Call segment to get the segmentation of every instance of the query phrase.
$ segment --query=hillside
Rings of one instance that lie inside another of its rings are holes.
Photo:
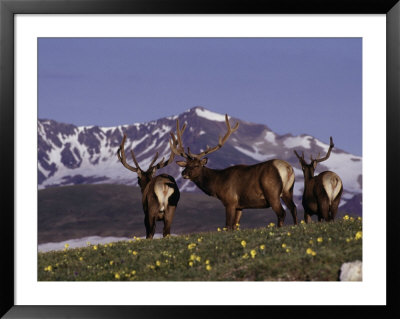
[[[362,220],[349,218],[327,223],[301,224],[297,226],[285,226],[278,229],[275,225],[251,230],[211,232],[149,240],[131,240],[103,245],[90,245],[83,248],[71,249],[67,246],[63,251],[38,253],[38,281],[109,281],[113,280],[138,281],[335,281],[339,279],[340,268],[343,263],[358,260],[362,261]]]
[[[38,243],[57,242],[91,236],[131,237],[135,236],[140,237],[145,236],[144,215],[141,204],[141,193],[138,187],[116,184],[102,184],[92,185],[86,184],[73,186],[53,187],[38,191]],[[225,209],[219,200],[200,193],[181,192],[181,196],[170,233],[177,234],[185,234],[214,231],[219,227],[223,228],[225,224]],[[244,211],[241,223],[241,229],[263,227],[272,222],[276,223],[276,216],[274,212],[270,209],[249,209]],[[358,216],[350,211],[345,211],[340,209],[338,213],[338,219],[346,213],[350,215]],[[157,222],[156,234],[162,232],[163,222]],[[286,225],[292,225],[293,221],[287,210]],[[299,221],[303,216],[301,204],[297,205]]]

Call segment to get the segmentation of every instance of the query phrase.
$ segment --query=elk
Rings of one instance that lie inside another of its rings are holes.
[[[330,145],[327,153],[324,158],[320,158],[320,153],[314,160],[311,154],[310,157],[311,161],[308,165],[304,158],[304,151],[301,157],[295,150],[294,152],[298,159],[302,168],[304,176],[304,189],[302,203],[304,210],[304,218],[307,223],[311,222],[311,215],[317,215],[319,221],[323,219],[326,221],[333,221],[337,212],[343,190],[343,185],[339,176],[335,173],[331,171],[325,171],[316,176],[314,174],[317,164],[328,159],[334,146],[332,138],[330,136]]]
[[[139,166],[134,154],[133,150],[131,150],[131,155],[136,168],[127,163],[124,147],[126,136],[125,133],[117,153],[118,158],[125,168],[138,174],[138,182],[142,195],[142,202],[143,210],[145,215],[144,222],[146,230],[146,238],[149,239],[153,238],[155,231],[156,221],[164,220],[163,237],[165,237],[170,234],[170,228],[180,196],[179,190],[175,180],[172,176],[165,174],[161,174],[154,177],[156,171],[170,164],[173,160],[175,155],[171,152],[169,159],[165,161],[163,157],[158,164],[154,165],[158,157],[158,151],[155,155],[147,170],[143,171]]]
[[[253,165],[237,165],[219,170],[206,167],[207,159],[205,156],[220,149],[224,144],[232,133],[238,129],[239,122],[232,129],[226,113],[225,118],[227,132],[223,138],[219,137],[219,141],[217,145],[211,148],[207,146],[206,150],[198,154],[191,153],[188,146],[186,153],[182,144],[182,134],[186,124],[181,130],[179,127],[179,120],[177,120],[176,136],[171,132],[170,146],[172,151],[177,155],[182,157],[186,160],[175,162],[184,169],[181,174],[184,179],[188,179],[195,183],[203,192],[210,196],[218,198],[222,202],[225,207],[226,215],[226,225],[227,229],[236,229],[240,221],[243,209],[250,208],[265,208],[272,207],[276,214],[278,219],[278,228],[283,225],[286,213],[281,204],[280,197],[289,208],[295,225],[297,222],[297,212],[296,207],[293,201],[294,173],[293,169],[286,161],[275,159]]]

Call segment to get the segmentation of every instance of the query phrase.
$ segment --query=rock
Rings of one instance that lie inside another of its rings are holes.
[[[340,275],[339,277],[340,281],[362,281],[362,262],[358,260],[353,262],[343,263],[340,269]]]

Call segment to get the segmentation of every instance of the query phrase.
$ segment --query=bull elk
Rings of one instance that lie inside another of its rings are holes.
[[[222,202],[225,207],[226,213],[226,228],[235,230],[240,221],[243,209],[252,208],[265,208],[272,207],[276,214],[278,219],[278,227],[282,226],[285,218],[285,211],[281,204],[280,197],[289,208],[295,225],[297,222],[297,212],[296,207],[293,201],[294,173],[293,169],[286,161],[275,159],[253,165],[237,165],[219,170],[206,167],[207,161],[207,155],[220,149],[224,144],[232,133],[238,129],[239,122],[232,129],[226,114],[225,119],[227,127],[227,132],[223,138],[219,137],[219,144],[211,148],[207,146],[206,150],[198,154],[191,153],[188,146],[186,153],[182,144],[182,134],[186,124],[181,130],[179,127],[179,120],[177,120],[177,137],[171,132],[170,148],[177,155],[183,157],[186,161],[176,161],[178,165],[185,168],[182,172],[183,178],[189,179],[193,182],[206,194],[217,198]]]
[[[125,168],[138,174],[138,181],[142,194],[142,204],[145,216],[144,221],[146,232],[146,238],[153,238],[155,231],[156,221],[164,220],[163,237],[164,237],[170,234],[170,228],[180,196],[179,190],[174,178],[171,176],[164,173],[154,177],[156,171],[170,164],[174,158],[174,153],[171,152],[169,159],[165,161],[163,157],[158,164],[154,165],[158,157],[158,151],[146,171],[144,171],[140,168],[132,149],[131,152],[131,156],[136,167],[131,166],[127,162],[124,149],[124,145],[126,138],[125,133],[117,153],[118,158]]]
[[[328,159],[334,146],[332,138],[330,136],[330,145],[327,154],[321,159],[318,154],[317,159],[313,159],[312,154],[310,157],[311,161],[308,165],[304,158],[304,152],[301,157],[295,150],[294,152],[300,162],[304,176],[304,189],[302,203],[304,210],[304,218],[307,223],[311,221],[311,215],[317,215],[319,221],[323,219],[327,221],[334,220],[335,216],[337,212],[343,190],[343,185],[339,176],[335,173],[331,171],[325,171],[316,176],[314,174],[317,164]]]

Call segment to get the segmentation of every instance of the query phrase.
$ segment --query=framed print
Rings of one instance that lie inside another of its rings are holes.
[[[327,309],[340,316],[372,312],[388,318],[399,312],[394,298],[397,236],[395,230],[394,183],[396,178],[399,90],[399,4],[395,1],[349,1],[345,6],[329,0],[317,5],[307,1],[221,4],[208,2],[72,1],[1,1],[1,106],[2,180],[7,184],[3,191],[3,215],[2,302],[1,314],[10,317],[68,316],[72,317],[199,316],[210,312],[239,315],[245,311],[305,315]],[[259,189],[262,204],[255,204],[248,191],[227,197],[231,191],[216,194],[218,176],[205,181],[194,174],[229,174],[245,179],[241,164],[256,166],[268,162],[268,179],[276,184]],[[339,206],[338,211],[313,210],[312,201],[322,202],[322,195],[306,195],[311,185],[307,172],[317,165],[335,173],[321,179],[321,194],[330,193],[328,207]],[[362,261],[357,282],[340,282],[345,268],[332,272],[328,264],[343,255]],[[344,224],[337,235],[308,235],[296,241],[297,231],[304,236],[313,224],[327,234],[329,227]],[[268,241],[250,245],[249,230],[261,225]],[[130,190],[136,191],[139,220],[130,219],[132,201],[124,199]],[[244,213],[242,209],[272,206],[267,219]],[[265,266],[265,258],[272,261],[277,256],[286,276]],[[214,235],[207,250],[200,250],[208,238],[190,235],[198,231]],[[159,242],[167,244],[153,257],[141,256],[142,251],[151,251]],[[340,238],[344,244],[324,255],[323,247]],[[191,166],[196,159],[209,171],[196,173]],[[92,211],[82,204],[90,199],[99,205]],[[280,160],[271,160],[263,146],[267,145]],[[58,193],[58,189],[75,191],[74,198]],[[208,215],[206,206],[214,209],[222,212]],[[114,248],[127,256],[109,255]],[[231,249],[225,236],[238,243]],[[247,198],[235,207],[234,198]],[[90,197],[95,186],[100,197]],[[335,223],[315,222],[337,218]],[[209,203],[205,194],[218,198]],[[277,107],[266,109],[266,100]],[[142,241],[139,237],[150,238],[168,238]],[[61,202],[62,196],[67,196],[68,205]],[[117,195],[107,203],[111,191]],[[154,177],[156,169],[165,174]],[[224,258],[225,268],[217,263]],[[271,193],[282,186],[275,197]]]

